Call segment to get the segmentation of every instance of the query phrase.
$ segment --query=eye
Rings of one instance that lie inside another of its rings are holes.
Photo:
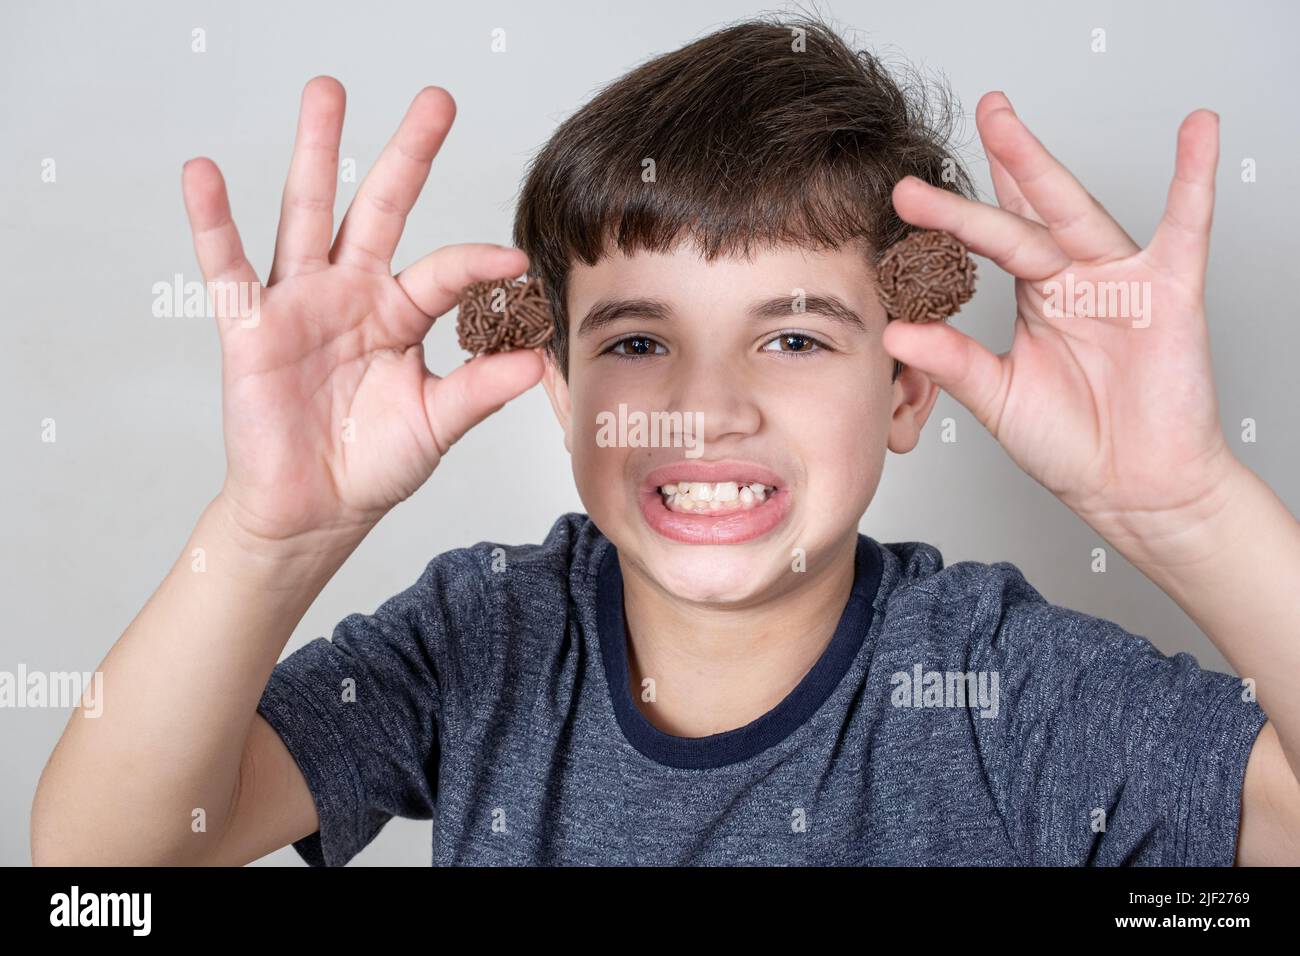
[[[786,356],[793,356],[831,349],[818,339],[806,333],[795,331],[786,331],[779,334],[764,346],[763,351],[777,353]],[[772,344],[776,344],[777,348],[772,348]]]
[[[654,350],[663,347],[660,343],[643,335],[631,335],[618,340],[605,350],[603,354],[610,354],[621,360],[629,360],[633,361],[656,354]],[[666,354],[666,350],[661,354]]]

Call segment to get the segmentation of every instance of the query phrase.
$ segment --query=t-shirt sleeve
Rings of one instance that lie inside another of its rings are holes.
[[[1166,656],[1148,641],[1107,620],[1046,603],[1011,564],[997,564],[1004,586],[984,592],[976,610],[972,669],[998,673],[1000,715],[996,719],[973,718],[979,751],[1011,841],[1026,865],[1120,865],[1229,866],[1234,864],[1246,762],[1266,716],[1240,678],[1202,669],[1188,652]]]
[[[460,669],[451,648],[453,630],[474,629],[481,619],[481,593],[472,558],[461,552],[449,552],[433,560],[415,584],[382,604],[373,614],[350,614],[335,627],[331,640],[316,638],[277,663],[256,708],[281,737],[302,772],[315,803],[320,823],[318,831],[292,844],[301,857],[312,866],[343,866],[371,842],[393,816],[427,820],[433,815],[441,736],[454,715],[458,687],[448,687]]]

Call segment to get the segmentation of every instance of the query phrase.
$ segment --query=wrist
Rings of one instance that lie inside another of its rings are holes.
[[[1252,529],[1273,507],[1277,498],[1264,482],[1234,456],[1227,454],[1222,468],[1207,485],[1204,493],[1175,508],[1155,509],[1138,514],[1126,514],[1110,522],[1088,522],[1133,564],[1150,577],[1156,578],[1211,567],[1248,541]]]
[[[238,502],[223,489],[206,507],[191,542],[192,546],[216,551],[232,574],[260,588],[281,591],[319,590],[346,560],[377,522],[343,524],[281,536],[271,536],[251,530],[246,514]]]

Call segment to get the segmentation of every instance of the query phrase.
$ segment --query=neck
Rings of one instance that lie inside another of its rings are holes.
[[[738,610],[683,603],[621,561],[628,640],[628,667],[631,693],[645,717],[662,732],[685,737],[702,737],[745,726],[779,704],[813,667],[831,641],[851,593],[854,579],[857,530],[825,552],[818,563],[811,559],[805,572],[790,574],[791,586],[755,605]],[[643,679],[654,679],[654,701],[643,700]]]

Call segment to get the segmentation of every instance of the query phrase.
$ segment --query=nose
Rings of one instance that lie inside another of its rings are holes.
[[[740,362],[731,362],[706,354],[699,354],[678,365],[673,392],[677,398],[672,410],[699,415],[695,420],[702,424],[704,441],[715,443],[727,438],[744,437],[754,434],[759,428],[762,418],[758,400],[758,384]]]

